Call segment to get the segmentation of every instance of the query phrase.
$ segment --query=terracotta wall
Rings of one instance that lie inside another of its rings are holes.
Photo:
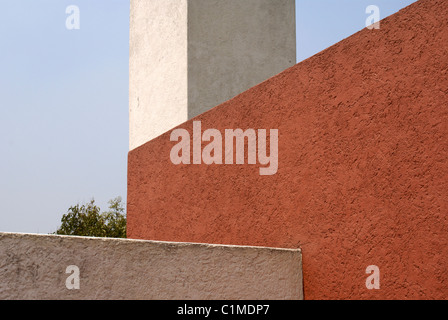
[[[202,129],[279,129],[279,171],[273,176],[260,176],[258,165],[172,165],[169,152],[176,143],[170,141],[170,132],[129,153],[128,176],[128,234],[130,238],[158,240],[302,248],[305,299],[407,299],[448,298],[448,168],[447,164],[448,142],[448,2],[444,0],[421,0],[381,22],[381,30],[364,30],[194,119],[202,121]],[[366,268],[371,264],[380,268],[380,290],[366,289]],[[179,127],[192,131],[192,120]]]

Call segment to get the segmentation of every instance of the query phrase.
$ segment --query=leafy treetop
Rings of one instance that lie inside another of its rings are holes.
[[[100,214],[100,208],[95,205],[95,200],[93,199],[87,204],[82,205],[78,204],[69,208],[68,212],[64,214],[61,220],[61,225],[54,234],[63,235],[82,236],[93,237],[126,238],[126,219],[125,210],[121,202],[122,201],[121,197],[118,197],[109,201],[109,210]]]

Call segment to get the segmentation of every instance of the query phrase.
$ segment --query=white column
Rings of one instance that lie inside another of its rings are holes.
[[[130,144],[131,150],[147,142],[180,124],[226,101],[295,64],[296,58],[295,0],[131,0],[130,53]]]

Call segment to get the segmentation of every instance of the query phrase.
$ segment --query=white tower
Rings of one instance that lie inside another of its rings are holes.
[[[130,39],[130,149],[136,148],[182,123],[230,99],[244,91],[296,64],[295,0],[131,0]]]

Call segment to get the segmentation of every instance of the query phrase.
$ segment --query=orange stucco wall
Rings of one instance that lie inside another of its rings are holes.
[[[279,129],[279,170],[275,176],[259,176],[259,165],[172,165],[169,151],[176,143],[170,141],[170,132],[130,152],[128,174],[128,234],[130,238],[157,240],[302,248],[305,299],[448,299],[448,167],[447,163],[448,145],[448,2],[444,0],[421,0],[381,22],[381,30],[364,30],[240,95],[195,119],[202,121],[202,129]],[[380,270],[380,290],[367,290],[365,269],[368,265],[377,265]],[[192,132],[192,121],[179,126]]]

